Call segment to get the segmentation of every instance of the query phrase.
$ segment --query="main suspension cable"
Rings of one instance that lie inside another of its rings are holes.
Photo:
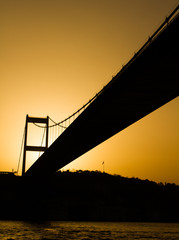
[[[101,90],[84,105],[71,115],[65,119],[57,123],[52,119],[49,116],[49,119],[54,123],[51,125],[47,127],[49,128],[59,126],[62,128],[67,128],[64,126],[60,124],[62,124],[73,117],[74,118],[77,113],[79,116],[80,111],[82,110],[101,94],[106,88],[110,86],[112,82],[116,80],[123,72],[126,68],[130,66],[133,61],[140,55],[157,36],[164,28],[166,26],[168,26],[169,22],[173,21],[172,20],[172,16],[173,18],[174,16],[179,9],[179,5],[177,5],[177,6],[165,20],[159,27],[148,39],[144,44],[134,55],[129,61],[127,64],[123,65],[122,69],[113,77],[111,81],[106,84]],[[46,128],[46,126],[42,126],[35,123],[32,123],[38,127],[42,128]]]

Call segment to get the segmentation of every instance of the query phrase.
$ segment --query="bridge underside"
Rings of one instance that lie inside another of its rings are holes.
[[[45,152],[31,167],[26,173],[27,176],[39,176],[48,175],[53,173],[104,141],[150,113],[178,96],[179,88],[178,80],[179,66],[179,17],[175,17],[177,18],[166,28],[152,42],[130,65],[117,74],[114,78],[101,93],[83,112],[63,133]]]

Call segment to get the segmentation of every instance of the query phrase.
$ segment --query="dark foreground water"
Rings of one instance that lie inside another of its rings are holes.
[[[128,240],[132,240],[136,239],[141,240],[159,239],[161,240],[165,239],[170,240],[179,240],[179,224],[167,223],[122,223],[100,222],[56,222],[34,223],[18,221],[0,221],[0,239],[3,240],[11,239],[16,240],[25,240],[23,239],[32,240],[45,240],[62,239],[69,240],[73,239],[88,240],[94,239],[92,240],[121,240],[119,239]]]

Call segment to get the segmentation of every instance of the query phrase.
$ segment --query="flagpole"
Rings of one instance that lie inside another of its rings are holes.
[[[104,161],[102,162],[103,168],[103,174],[104,172]]]

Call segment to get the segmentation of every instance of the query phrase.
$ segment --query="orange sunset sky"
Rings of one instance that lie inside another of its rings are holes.
[[[165,18],[178,4],[178,0],[15,0],[0,0],[0,115],[0,171],[10,171],[17,169],[26,114],[37,117],[44,117],[48,115],[57,122],[67,117],[83,105],[108,83],[112,78],[143,44],[162,22]],[[102,162],[104,161],[105,171],[112,174],[118,174],[128,177],[136,177],[161,182],[173,182],[179,184],[179,97],[129,127],[69,164],[63,169],[103,170]],[[29,140],[31,144],[41,143],[41,133],[32,126]],[[27,168],[31,165],[35,159],[29,154],[27,161]]]

